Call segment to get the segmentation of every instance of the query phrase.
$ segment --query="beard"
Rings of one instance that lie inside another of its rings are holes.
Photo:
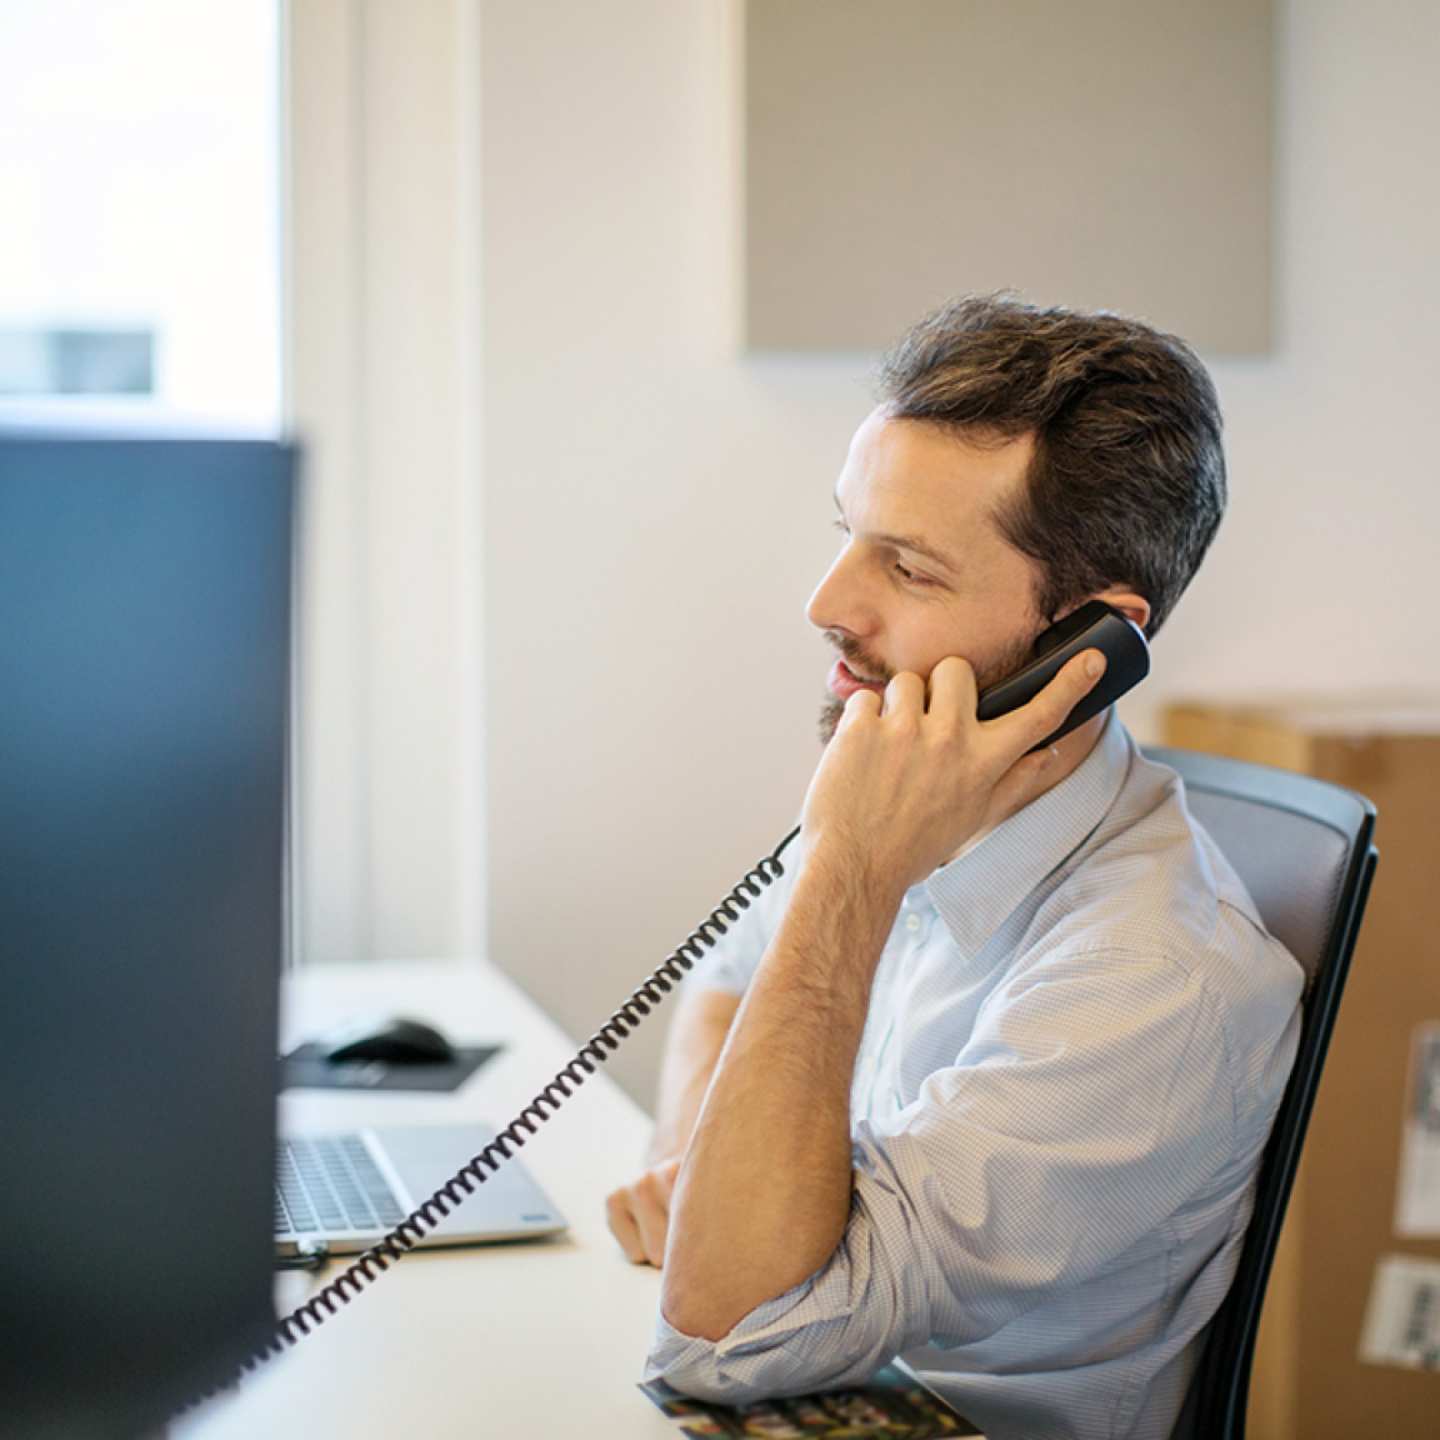
[[[844,709],[842,702],[833,695],[827,695],[821,706],[818,718],[818,733],[822,746],[827,745],[833,737]]]
[[[1026,640],[1017,643],[987,666],[976,670],[976,691],[981,693],[1017,671],[1032,658],[1034,650],[1034,640]],[[818,719],[818,733],[822,745],[827,745],[833,737],[844,712],[844,702],[832,695],[828,695],[821,706]],[[888,668],[872,664],[860,657],[847,654],[842,648],[841,653],[848,665],[853,659],[864,674],[882,677],[887,683],[893,674]]]

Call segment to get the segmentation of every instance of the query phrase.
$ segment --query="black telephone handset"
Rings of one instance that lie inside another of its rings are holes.
[[[283,1320],[267,1346],[241,1365],[245,1373],[292,1345],[366,1287],[481,1184],[552,1115],[567,1098],[678,983],[766,888],[785,872],[779,857],[800,832],[797,825],[772,853],[760,860],[670,957],[644,981],[512,1123],[439,1190],[347,1269]],[[1036,641],[1032,659],[1021,669],[979,695],[976,716],[987,721],[1022,706],[1038,694],[1068,660],[1085,649],[1098,648],[1107,655],[1107,670],[1062,724],[1034,750],[1048,746],[1109,705],[1145,677],[1149,668],[1148,648],[1142,632],[1118,610],[1094,600],[1045,630]]]
[[[1031,661],[1010,676],[983,691],[978,698],[977,715],[981,721],[992,720],[1031,701],[1072,657],[1090,648],[1104,652],[1108,664],[1103,675],[1059,727],[1030,751],[1046,748],[1113,703],[1142,680],[1149,672],[1149,649],[1142,631],[1120,611],[1100,601],[1090,601],[1043,632],[1034,644]]]

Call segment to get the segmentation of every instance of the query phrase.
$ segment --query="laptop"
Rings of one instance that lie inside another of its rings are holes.
[[[338,1134],[282,1137],[277,1143],[274,1243],[279,1257],[356,1253],[370,1249],[496,1137],[492,1129],[474,1124],[363,1129]],[[416,1248],[472,1245],[552,1236],[567,1229],[565,1218],[517,1158],[506,1160],[416,1243]]]

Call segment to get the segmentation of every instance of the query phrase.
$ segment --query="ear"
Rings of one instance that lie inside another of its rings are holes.
[[[1151,606],[1144,597],[1122,587],[1114,587],[1089,598],[1102,601],[1121,611],[1143,632],[1150,618]]]
[[[1137,625],[1143,632],[1150,616],[1151,606],[1145,598],[1134,592],[1118,586],[1087,597],[1083,600],[1056,613],[1051,619],[1050,624],[1058,623],[1090,600],[1100,600],[1119,610]]]

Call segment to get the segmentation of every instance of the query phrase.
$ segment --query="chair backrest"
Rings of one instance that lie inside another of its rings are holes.
[[[1378,854],[1372,842],[1376,808],[1365,797],[1337,786],[1290,772],[1191,751],[1145,746],[1147,758],[1175,769],[1184,781],[1188,805],[1246,885],[1268,930],[1285,945],[1305,971],[1306,983],[1298,1053],[1261,1166],[1252,1218],[1232,1287],[1211,1324],[1202,1359],[1190,1391],[1180,1432],[1211,1440],[1243,1440],[1251,1362],[1265,1288]]]

